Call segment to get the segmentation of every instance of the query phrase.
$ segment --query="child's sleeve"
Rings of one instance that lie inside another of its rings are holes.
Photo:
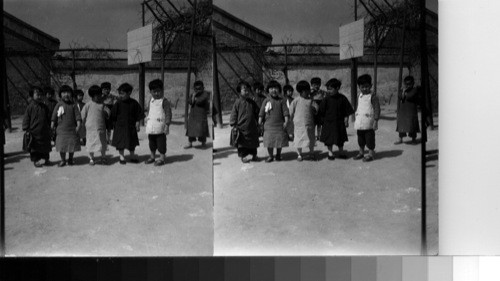
[[[23,119],[22,128],[25,132],[26,131],[28,130],[30,126],[31,112],[31,105],[29,105],[26,110]]]
[[[345,105],[346,109],[346,116],[344,117],[347,117],[353,114],[354,114],[354,110],[351,104],[347,98],[347,97],[344,96]]]
[[[80,122],[82,121],[82,117],[79,109],[78,106],[74,105],[74,109],[73,112],[74,110],[75,121],[78,121],[76,122],[80,121]]]
[[[380,104],[378,96],[375,95],[371,97],[373,98],[371,99],[374,112],[374,118],[377,122],[378,121],[380,117],[380,113],[381,109],[380,108]]]
[[[138,102],[136,102],[137,109],[136,114],[136,122],[140,122],[139,121],[144,118],[144,112],[142,108]]]
[[[118,103],[116,103],[112,106],[111,111],[110,118],[112,122],[116,122],[118,113]]]
[[[264,98],[264,100],[261,107],[260,106],[260,111],[258,115],[258,117],[260,117],[264,118],[265,116],[265,108],[268,101],[267,97],[265,100]]]
[[[171,106],[170,102],[166,99],[164,99],[163,102],[162,106],[165,113],[165,123],[166,125],[170,125],[172,117],[172,113]]]
[[[82,124],[85,124],[87,118],[88,112],[88,103],[84,105],[82,109],[81,114]]]
[[[233,126],[237,124],[238,110],[238,99],[233,105],[231,112],[230,119],[230,123],[229,121],[230,126]]]
[[[283,116],[286,117],[290,117],[290,113],[287,105],[285,100],[283,99],[281,104],[282,106]]]
[[[59,102],[54,108],[52,114],[51,121],[55,123],[56,124],[57,124],[58,118],[57,113],[60,106]]]

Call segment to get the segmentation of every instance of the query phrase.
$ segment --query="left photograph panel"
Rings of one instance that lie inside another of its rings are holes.
[[[3,2],[4,72],[2,79],[3,129],[1,210],[3,251],[6,256],[213,256],[212,117],[212,65],[213,47],[211,26],[212,0],[130,0],[118,1],[8,0]]]

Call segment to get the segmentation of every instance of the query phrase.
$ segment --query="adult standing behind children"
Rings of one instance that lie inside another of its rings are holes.
[[[196,81],[194,84],[194,90],[195,92],[190,95],[189,103],[190,109],[186,134],[188,138],[188,143],[184,148],[191,148],[194,141],[198,140],[204,148],[206,144],[207,137],[209,137],[208,120],[208,116],[210,108],[210,93],[204,90],[204,85],[202,81]]]
[[[239,130],[239,136],[236,143],[238,151],[238,155],[241,159],[243,163],[247,163],[251,161],[258,161],[257,154],[257,149],[259,145],[258,116],[259,115],[258,106],[251,96],[250,91],[250,86],[246,81],[242,81],[237,85],[236,89],[240,96],[235,102],[232,108],[229,125]],[[253,158],[247,158],[250,154]]]
[[[67,85],[62,85],[59,91],[60,102],[56,106],[52,114],[51,128],[56,128],[57,137],[56,142],[56,150],[60,153],[61,161],[57,166],[62,167],[66,165],[74,165],[73,158],[74,153],[81,150],[79,137],[78,133],[82,122],[80,111],[73,101],[73,91],[71,87]],[[66,162],[66,153],[70,154]]]
[[[305,147],[309,148],[310,157],[315,160],[314,150],[315,142],[315,128],[314,119],[318,109],[316,103],[314,103],[310,97],[310,85],[307,81],[304,80],[297,82],[296,89],[299,94],[299,96],[292,101],[290,105],[290,112],[291,120],[293,120],[294,136],[293,146],[297,149],[297,161],[303,161],[302,148]]]
[[[43,91],[38,87],[32,87],[29,92],[29,95],[32,99],[25,112],[23,119],[22,128],[23,130],[31,133],[32,137],[32,143],[29,151],[31,160],[34,164],[35,167],[42,167],[40,160],[45,159],[45,165],[50,165],[49,157],[51,149],[50,122],[51,115],[49,109],[46,104],[43,103]]]
[[[332,150],[333,145],[338,146],[339,152],[338,158],[344,159],[348,158],[343,149],[344,143],[348,141],[348,138],[346,129],[348,126],[348,117],[355,112],[354,111],[347,98],[339,92],[342,83],[337,79],[333,78],[326,83],[327,91],[327,95],[320,105],[319,110],[319,114],[323,121],[320,139],[327,147],[328,151],[328,159],[334,161],[335,157]]]
[[[166,161],[167,141],[167,136],[169,133],[169,128],[172,118],[172,114],[170,102],[164,97],[164,86],[162,80],[156,79],[149,83],[149,89],[152,96],[146,108],[148,113],[146,119],[146,134],[148,134],[149,146],[151,153],[150,158],[144,162],[148,164],[154,163],[155,166],[159,166],[164,165]],[[156,149],[160,154],[160,158],[155,161]]]
[[[138,133],[140,129],[140,120],[144,118],[143,111],[139,103],[135,99],[130,98],[133,88],[129,83],[124,83],[118,87],[119,99],[113,106],[111,113],[111,119],[113,123],[114,131],[113,130],[112,145],[119,151],[119,161],[121,165],[126,164],[124,153],[125,149],[129,150],[130,156],[130,162],[135,163],[139,162],[137,155],[135,155],[135,147],[139,145]]]
[[[403,138],[407,136],[411,138],[411,144],[415,144],[417,135],[420,131],[419,126],[417,104],[418,106],[419,94],[418,87],[414,87],[414,79],[411,75],[404,78],[404,88],[402,92],[398,94],[397,115],[397,125],[396,130],[399,134],[399,139],[393,144],[400,144],[403,142]]]
[[[269,163],[275,160],[280,162],[281,158],[281,151],[283,147],[287,147],[289,142],[288,137],[289,137],[286,131],[286,127],[289,120],[289,111],[286,102],[281,95],[282,87],[276,80],[271,80],[267,86],[267,92],[271,95],[263,103],[259,115],[259,124],[264,123],[264,128],[263,143],[266,148],[267,146],[268,153],[268,157],[265,161]],[[273,155],[274,148],[276,148],[276,156]]]
[[[107,162],[105,155],[107,148],[106,125],[106,121],[110,116],[110,110],[102,102],[102,92],[100,86],[94,85],[89,88],[88,93],[92,100],[85,104],[82,110],[82,121],[86,128],[86,136],[87,142],[86,147],[89,154],[89,165],[95,165],[94,153],[100,152],[101,156],[101,164],[105,165]]]
[[[378,122],[380,115],[380,105],[378,97],[371,92],[372,84],[372,79],[370,75],[365,74],[358,77],[357,82],[360,92],[358,95],[358,100],[355,115],[355,120],[354,127],[357,131],[359,149],[359,153],[353,158],[356,160],[363,159],[363,162],[369,162],[373,160],[375,154],[374,150],[376,145],[375,140],[375,132],[378,128]],[[365,149],[365,145],[369,151],[368,156],[364,157]]]
[[[101,85],[103,103],[111,112],[111,110],[113,106],[117,101],[119,99],[115,96],[111,94],[111,83],[109,82],[103,82]],[[108,145],[109,144],[111,143],[111,135],[113,128],[113,122],[111,119],[107,119],[106,122],[106,129],[107,133],[106,133]]]
[[[320,89],[322,81],[319,77],[315,77],[310,80],[311,86],[311,95],[313,102],[315,102],[318,107],[326,95],[324,91]],[[316,115],[314,120],[316,127],[316,140],[319,140],[321,134],[322,122],[320,115]]]

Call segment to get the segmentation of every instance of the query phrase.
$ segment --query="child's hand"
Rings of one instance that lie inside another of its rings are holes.
[[[136,131],[139,132],[140,130],[140,124],[138,123],[136,123]]]
[[[165,125],[165,127],[164,131],[165,135],[169,135],[169,125]]]
[[[378,130],[378,120],[375,120],[374,123],[373,128],[375,131]]]

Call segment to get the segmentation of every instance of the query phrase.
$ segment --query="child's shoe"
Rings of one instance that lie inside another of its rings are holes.
[[[362,161],[365,162],[370,162],[374,160],[374,159],[371,155],[367,155],[369,156],[364,157]]]
[[[264,161],[267,163],[273,162],[274,161],[274,157],[270,156]]]
[[[92,159],[89,160],[89,165],[92,166],[96,165],[95,164],[94,160]]]
[[[157,160],[154,164],[154,166],[161,166],[165,164],[165,161],[161,159],[159,160]]]
[[[145,163],[146,164],[150,164],[155,162],[155,159],[151,158],[150,158],[146,160]]]
[[[355,160],[357,160],[364,159],[364,155],[363,154],[359,154],[354,157],[352,158]]]
[[[65,160],[61,161],[58,165],[58,167],[62,167],[66,166],[66,161]]]

